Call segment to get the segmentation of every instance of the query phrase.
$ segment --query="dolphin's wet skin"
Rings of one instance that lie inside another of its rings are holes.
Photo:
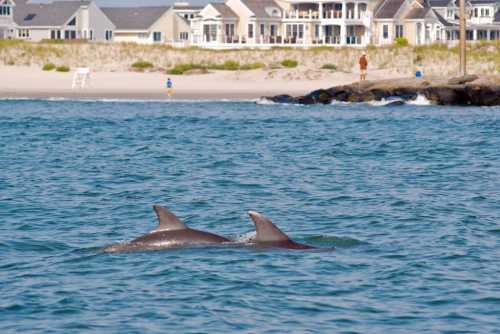
[[[177,216],[167,209],[158,205],[154,205],[153,208],[158,218],[158,227],[150,232],[131,241],[126,243],[120,243],[106,247],[102,250],[107,253],[133,251],[162,250],[171,248],[175,248],[204,245],[218,245],[225,244],[234,246],[238,243],[227,238],[208,232],[192,229],[185,225]],[[299,250],[306,250],[315,249],[315,247],[298,243],[292,240],[285,234],[266,217],[254,211],[249,211],[249,215],[256,227],[256,233],[255,237],[251,238],[246,245],[251,245],[260,249],[281,248]],[[335,250],[331,248],[327,250]]]

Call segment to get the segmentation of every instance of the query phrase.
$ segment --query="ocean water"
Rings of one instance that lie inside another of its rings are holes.
[[[122,102],[3,100],[0,105],[0,333],[393,333],[500,333],[500,109],[421,106],[376,107],[362,104],[318,106],[258,105],[252,102]],[[247,210],[262,211],[295,240],[321,247],[336,247],[336,252],[257,250],[250,247],[201,247],[149,252],[106,254],[99,250],[109,244],[130,240],[156,227],[156,219],[151,207],[155,202],[169,207],[190,226],[240,240],[254,232]]]

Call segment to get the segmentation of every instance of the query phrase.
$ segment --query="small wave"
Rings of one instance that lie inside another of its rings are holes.
[[[330,105],[349,105],[353,104],[353,102],[341,101],[336,100],[332,100],[330,103]]]
[[[428,106],[432,104],[425,96],[419,94],[415,100],[410,100],[406,102],[407,104],[419,106]]]
[[[275,102],[270,100],[270,99],[265,98],[261,98],[256,101],[256,104],[261,105],[274,105],[278,103]]]
[[[256,235],[256,231],[252,231],[247,233],[235,236],[234,241],[234,242],[239,243],[249,243],[254,239]]]
[[[61,242],[51,241],[42,241],[36,240],[29,239],[25,240],[16,240],[8,241],[4,243],[0,243],[0,249],[4,248],[8,250],[24,251],[45,252],[67,250],[71,248],[70,246],[66,244]]]
[[[364,242],[353,238],[345,237],[328,236],[322,235],[315,236],[311,236],[304,239],[305,242],[320,246],[333,246],[337,247],[346,248],[355,247],[360,245],[367,244]]]
[[[387,98],[389,99],[384,99],[377,101],[371,101],[367,102],[367,104],[377,107],[381,107],[393,105],[401,105],[405,104],[405,101],[403,99],[399,98]]]

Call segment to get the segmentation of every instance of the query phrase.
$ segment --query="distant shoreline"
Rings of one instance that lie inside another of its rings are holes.
[[[172,78],[174,85],[174,94],[171,100],[256,100],[263,96],[268,96],[284,94],[303,95],[317,89],[352,83],[358,80],[358,73],[331,72],[316,79],[307,79],[303,73],[294,69],[290,70],[286,69],[276,70],[276,77],[269,77],[268,72],[261,70],[239,72],[215,71],[209,74],[181,75],[176,76],[159,73],[117,72],[99,72],[91,73],[90,85],[83,89],[71,89],[73,73],[46,72],[36,67],[10,66],[0,66],[0,98],[65,99],[168,100],[165,84],[167,77]],[[390,78],[398,77],[389,71],[374,71],[368,73],[373,79]]]

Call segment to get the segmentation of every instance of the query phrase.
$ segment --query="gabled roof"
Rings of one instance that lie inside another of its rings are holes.
[[[379,7],[374,16],[375,19],[393,19],[403,4],[404,4],[405,0],[385,0]]]
[[[405,18],[408,19],[424,19],[430,9],[429,7],[417,7],[412,9],[411,9]]]
[[[163,6],[161,7],[106,7],[100,8],[104,13],[112,22],[116,27],[117,30],[148,30],[170,7]]]
[[[59,27],[67,23],[71,18],[79,9],[82,6],[89,5],[91,1],[58,1],[47,3],[31,3],[26,0],[16,0],[16,6],[14,12],[14,22],[19,26]]]
[[[432,12],[433,11],[435,15],[438,19],[439,22],[444,26],[452,26],[457,25],[448,21],[436,11],[433,8]]]
[[[256,17],[263,18],[269,18],[273,16],[269,15],[265,9],[268,7],[273,7],[282,8],[273,0],[241,0],[241,1],[249,10],[253,12]]]
[[[223,18],[235,18],[239,17],[237,15],[230,7],[223,3],[210,3],[210,5],[216,9],[220,14]]]

